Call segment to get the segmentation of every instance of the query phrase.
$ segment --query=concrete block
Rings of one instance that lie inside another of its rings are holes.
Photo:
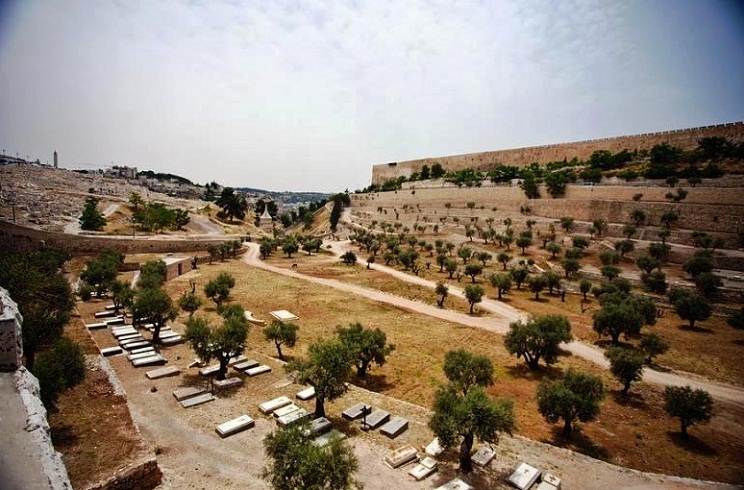
[[[133,360],[132,363],[134,367],[142,367],[154,365],[159,365],[167,363],[167,359],[159,354],[156,354],[149,357]]]
[[[241,416],[226,422],[217,426],[215,430],[222,438],[224,438],[255,426],[255,422],[249,415],[241,415]]]
[[[246,356],[241,354],[241,355],[234,357],[232,357],[229,361],[228,365],[230,366],[234,366],[236,364],[247,360]]]
[[[254,360],[246,359],[238,362],[233,365],[234,369],[240,372],[259,366],[259,362]]]
[[[412,445],[408,444],[387,453],[384,458],[384,462],[389,466],[394,469],[404,465],[413,461],[418,461],[418,457],[416,449]]]
[[[362,417],[363,413],[362,414],[363,409],[365,410],[369,410],[373,407],[364,403],[358,403],[348,408],[341,413],[343,417],[348,420],[354,420]]]
[[[304,389],[296,394],[297,398],[304,401],[307,400],[311,399],[315,397],[315,388],[313,387],[309,387],[305,389]]]
[[[496,454],[495,449],[487,446],[482,446],[471,456],[473,463],[474,463],[482,467],[484,467],[489,464]]]
[[[436,438],[428,444],[424,450],[425,454],[435,457],[439,456],[443,451],[438,438]]]
[[[427,457],[422,460],[410,470],[409,470],[408,474],[413,477],[416,481],[420,481],[428,477],[437,471],[437,463],[433,458]]]
[[[146,377],[149,379],[157,379],[165,377],[177,375],[180,373],[180,369],[175,366],[166,367],[157,369],[146,372]]]
[[[382,410],[374,410],[371,414],[367,415],[366,420],[366,425],[363,418],[362,426],[363,430],[375,429],[382,425],[390,419],[390,413],[386,411]]]
[[[146,352],[149,352],[154,353],[155,351],[154,347],[150,345],[145,347],[134,349],[129,350],[130,354],[138,354]]]
[[[250,376],[254,376],[266,373],[271,372],[271,367],[267,365],[261,365],[256,367],[248,369],[244,371],[246,375]]]
[[[288,414],[300,409],[301,407],[298,406],[293,403],[290,404],[280,408],[273,411],[273,416],[277,418]]]
[[[194,386],[179,388],[173,391],[173,395],[178,402],[182,401],[186,399],[206,393],[206,390],[203,388]]]
[[[211,393],[205,393],[200,395],[186,399],[180,402],[183,408],[188,408],[196,406],[212,401],[216,399]]]
[[[122,348],[117,346],[113,346],[115,347],[112,347],[101,349],[101,355],[106,356],[110,356],[123,353],[122,352]]]
[[[451,480],[435,490],[474,490],[474,488],[465,482],[458,478]]]
[[[391,438],[395,438],[403,432],[408,428],[409,421],[401,417],[395,416],[380,428],[380,432],[385,435]]]
[[[301,408],[300,409],[278,418],[277,419],[277,423],[282,426],[287,426],[292,424],[307,417],[310,413],[306,410]]]
[[[149,341],[141,340],[143,341],[139,341],[132,343],[127,343],[126,345],[122,345],[122,348],[129,350],[141,348],[149,346],[153,346],[152,345]]]
[[[243,384],[243,380],[238,377],[228,377],[223,380],[215,380],[213,383],[215,388],[224,389],[231,388],[239,386]]]
[[[219,364],[215,364],[217,365],[213,365],[199,369],[199,374],[202,376],[211,376],[216,374],[219,370]]]
[[[184,338],[180,335],[175,335],[177,336],[173,336],[165,338],[161,338],[160,340],[162,345],[164,345],[168,346],[177,344],[183,342]]]
[[[264,402],[259,405],[259,409],[262,413],[267,414],[273,413],[276,410],[285,406],[292,404],[292,402],[287,396],[282,396],[277,398]]]
[[[94,323],[86,324],[86,328],[90,330],[101,329],[107,328],[108,326],[105,322],[101,322],[99,323]]]

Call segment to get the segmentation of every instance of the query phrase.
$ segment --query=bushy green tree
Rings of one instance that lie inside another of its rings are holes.
[[[181,309],[189,313],[189,317],[192,317],[194,313],[198,310],[202,303],[201,299],[195,293],[191,292],[184,292],[179,299],[178,304]]]
[[[656,320],[656,312],[654,303],[649,299],[620,292],[606,293],[600,296],[601,309],[594,313],[594,321],[593,328],[600,335],[610,335],[613,345],[618,345],[620,335],[630,336],[638,334],[642,326],[646,324],[653,325]]]
[[[448,351],[445,355],[443,368],[445,375],[451,384],[460,392],[465,394],[471,389],[476,386],[486,387],[494,384],[493,366],[491,361],[485,356],[472,354],[472,353],[463,349]]]
[[[80,383],[85,378],[85,360],[81,346],[68,338],[60,338],[53,344],[52,348],[41,353],[33,371],[34,375],[39,379],[40,387],[40,397],[47,410],[56,412],[56,403],[60,394],[70,388]]]
[[[215,202],[222,209],[218,216],[226,218],[232,222],[234,217],[240,220],[244,220],[248,206],[244,196],[238,195],[232,187],[225,187]]]
[[[643,354],[630,349],[618,347],[612,347],[605,352],[605,356],[610,362],[610,371],[623,385],[622,395],[626,397],[632,383],[642,380],[644,359]]]
[[[666,353],[670,347],[669,343],[665,341],[662,337],[652,333],[647,335],[640,341],[639,346],[646,357],[645,362],[650,365],[653,361],[653,357]]]
[[[682,319],[688,321],[691,329],[695,327],[695,322],[707,320],[712,314],[712,309],[708,300],[704,297],[696,293],[684,291],[678,291],[675,293],[670,292],[670,298],[677,314]]]
[[[665,402],[664,409],[669,415],[680,419],[681,435],[686,439],[688,435],[687,431],[688,427],[696,423],[707,423],[712,416],[713,410],[713,400],[709,393],[701,389],[694,389],[689,386],[680,387],[676,386],[670,386],[665,389],[664,396]]]
[[[243,353],[247,339],[249,328],[247,322],[242,315],[228,315],[220,326],[213,329],[206,320],[200,317],[190,317],[186,323],[185,337],[196,354],[203,362],[208,363],[213,359],[218,360],[220,367],[217,374],[217,380],[224,380],[230,359]]]
[[[440,281],[436,284],[435,290],[435,294],[440,298],[437,300],[437,304],[440,308],[444,307],[444,302],[449,292],[449,288],[444,282]]]
[[[137,282],[138,288],[142,289],[159,288],[164,284],[166,279],[167,269],[165,262],[161,260],[152,260],[144,263],[140,268],[140,273]]]
[[[98,231],[102,229],[106,224],[106,218],[96,209],[100,200],[92,196],[87,196],[82,213],[79,219],[80,226],[83,230]]]
[[[133,318],[133,323],[138,324],[148,322],[154,325],[152,340],[155,344],[160,343],[160,331],[168,321],[173,321],[177,315],[177,311],[171,299],[167,293],[160,289],[154,288],[147,288],[137,292],[132,308]]]
[[[297,331],[299,327],[295,324],[290,322],[283,322],[276,320],[262,330],[266,340],[274,343],[277,349],[278,355],[281,360],[284,360],[283,354],[281,349],[283,345],[289,347],[294,347],[297,339]]]
[[[470,284],[465,287],[464,292],[466,299],[469,304],[469,313],[473,315],[475,304],[481,302],[484,294],[484,290],[480,285],[474,284]]]
[[[364,379],[373,362],[378,366],[383,366],[387,361],[387,357],[394,351],[395,347],[393,344],[388,344],[386,334],[378,328],[372,329],[363,327],[360,323],[356,322],[347,327],[339,326],[335,329],[340,340],[348,349],[357,372],[358,377]]]
[[[205,296],[213,300],[215,303],[218,309],[222,307],[222,303],[228,299],[230,294],[230,290],[234,287],[235,283],[234,277],[226,272],[222,272],[214,279],[210,281],[205,285],[204,290]]]
[[[502,273],[500,274],[492,274],[489,278],[490,282],[493,287],[497,289],[498,300],[501,300],[503,295],[511,289],[512,283],[510,275],[506,273]]]
[[[531,370],[537,369],[541,358],[547,365],[554,364],[557,360],[560,350],[559,346],[563,342],[570,342],[572,338],[570,323],[566,317],[558,315],[546,315],[529,318],[526,322],[520,321],[511,323],[508,331],[504,338],[505,347],[510,354],[523,358]]]
[[[605,396],[604,386],[600,377],[576,371],[570,368],[563,379],[551,382],[544,382],[539,385],[537,391],[538,409],[548,423],[555,423],[562,419],[564,423],[563,431],[564,437],[571,437],[575,421],[587,422],[597,417],[600,412],[600,404]]]

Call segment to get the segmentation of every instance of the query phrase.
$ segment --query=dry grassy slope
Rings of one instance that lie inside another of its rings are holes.
[[[472,188],[421,188],[392,192],[352,195],[352,212],[364,225],[373,221],[398,221],[409,225],[415,222],[442,225],[440,219],[446,216],[448,226],[454,225],[453,217],[458,217],[460,226],[477,216],[479,225],[484,226],[487,218],[495,218],[497,224],[507,217],[519,224],[530,218],[539,220],[543,218],[553,221],[563,216],[571,216],[579,222],[602,218],[611,223],[626,224],[633,209],[643,209],[648,216],[651,225],[659,226],[661,213],[674,208],[681,217],[675,229],[708,231],[722,237],[733,247],[736,242],[736,233],[744,229],[744,188],[687,187],[688,196],[682,203],[670,204],[664,196],[671,190],[667,187],[619,186],[589,186],[570,185],[564,198],[554,199],[545,197],[528,201],[520,188],[507,186]],[[522,206],[532,207],[530,216],[519,213]],[[633,196],[638,193],[644,194],[639,202],[633,201]],[[467,207],[468,202],[476,203],[472,210]],[[446,208],[445,203],[450,203],[450,209]],[[542,195],[547,195],[543,188]]]

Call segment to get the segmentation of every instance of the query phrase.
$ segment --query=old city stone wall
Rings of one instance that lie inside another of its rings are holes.
[[[486,170],[497,164],[524,166],[533,162],[544,163],[566,159],[570,160],[575,157],[581,160],[587,160],[595,150],[604,150],[618,152],[624,149],[633,150],[649,149],[655,145],[663,143],[671,144],[686,150],[695,149],[700,138],[714,136],[722,136],[734,141],[744,141],[744,121],[726,124],[679,130],[557,144],[467,154],[451,156],[435,157],[392,163],[378,164],[373,166],[372,177],[372,184],[381,184],[388,180],[403,176],[407,178],[412,174],[419,171],[425,165],[431,166],[437,162],[449,171],[470,168]]]

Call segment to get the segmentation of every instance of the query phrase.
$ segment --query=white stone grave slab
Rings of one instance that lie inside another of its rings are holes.
[[[120,343],[128,341],[134,339],[144,340],[144,337],[140,334],[136,332],[131,332],[133,333],[123,334],[125,335],[120,335],[117,339]]]
[[[98,312],[94,313],[94,317],[97,318],[106,318],[115,316],[114,312],[112,311],[101,311],[103,312]]]
[[[362,417],[363,413],[362,412],[364,408],[368,410],[372,408],[371,406],[364,403],[360,402],[345,410],[342,413],[343,418],[350,420],[354,420]]]
[[[536,487],[534,487],[534,490],[558,490],[558,488],[545,481],[540,481],[542,482],[538,483]]]
[[[94,323],[86,324],[86,328],[90,330],[100,329],[107,328],[108,326],[105,322],[101,322],[99,323]]]
[[[278,418],[277,419],[277,423],[282,426],[287,426],[292,424],[307,417],[310,413],[306,410],[301,408],[300,409]]]
[[[270,312],[270,315],[276,319],[283,322],[289,322],[299,320],[299,317],[290,312],[286,310],[276,310]]]
[[[115,306],[114,304],[108,304],[110,305],[105,305],[104,308],[107,311],[114,311],[116,307]]]
[[[248,369],[244,371],[246,375],[250,376],[254,376],[270,372],[271,371],[271,367],[267,365],[262,365]]]
[[[215,364],[217,365],[213,365],[199,369],[199,374],[202,376],[209,376],[217,374],[219,370],[219,364]]]
[[[205,393],[200,395],[186,399],[180,402],[183,408],[188,408],[206,403],[212,401],[216,399],[211,393]]]
[[[115,325],[123,325],[124,323],[124,319],[122,316],[118,316],[108,320],[105,320],[105,323],[110,326]]]
[[[307,400],[311,399],[315,397],[315,388],[311,386],[297,393],[296,396],[299,399],[304,401]]]
[[[302,408],[292,403],[280,408],[273,411],[273,416],[277,418],[282,417]]]
[[[517,467],[513,473],[507,478],[508,482],[520,490],[526,490],[530,488],[540,476],[541,472],[540,470],[526,463],[522,462]]]
[[[380,432],[385,435],[391,438],[395,438],[396,437],[406,430],[407,430],[409,422],[408,420],[398,416],[392,418],[380,428]]]
[[[180,334],[175,336],[168,337],[164,338],[161,338],[160,341],[163,345],[174,345],[183,342],[183,338]]]
[[[246,356],[241,354],[241,355],[234,357],[232,357],[229,361],[228,365],[230,366],[234,366],[236,364],[247,360]]]
[[[422,460],[407,473],[417,481],[423,480],[428,477],[437,471],[437,463],[433,458],[427,457]]]
[[[239,386],[243,384],[243,380],[238,377],[228,377],[223,380],[215,380],[213,383],[216,388],[223,389],[231,388]]]
[[[255,426],[255,422],[249,415],[241,415],[241,416],[226,422],[217,426],[215,430],[222,438],[224,438]]]
[[[126,327],[116,330],[112,329],[112,335],[116,338],[118,338],[122,336],[134,334],[138,334],[138,331],[132,327]]]
[[[144,358],[131,361],[134,367],[143,367],[147,366],[164,364],[168,361],[164,357],[159,354],[156,354],[149,357]]]
[[[389,466],[394,469],[414,461],[418,461],[418,457],[416,449],[412,445],[408,444],[391,451],[386,454],[383,461]]]
[[[310,429],[311,433],[317,436],[323,434],[330,432],[332,429],[332,424],[327,418],[323,417],[319,417],[311,421]]]
[[[151,351],[147,351],[136,354],[129,354],[127,357],[128,360],[133,361],[140,359],[144,359],[155,355],[159,355],[153,350],[149,350]]]
[[[283,396],[264,402],[259,405],[259,409],[262,413],[267,414],[273,413],[276,410],[285,406],[292,404],[292,400],[285,396]]]
[[[133,349],[129,350],[130,354],[139,354],[145,352],[150,352],[154,353],[155,351],[154,347],[152,345],[144,347],[135,349]]]
[[[452,480],[437,488],[436,490],[474,490],[474,488],[465,482],[458,478]]]
[[[484,467],[489,464],[496,454],[495,449],[487,446],[481,446],[472,456],[471,458],[474,463],[482,467]]]
[[[180,369],[175,366],[166,367],[157,369],[146,372],[146,377],[151,380],[158,379],[165,377],[177,375],[180,373]]]
[[[122,352],[122,348],[118,346],[113,346],[115,347],[110,347],[102,349],[100,351],[103,356],[110,356],[123,353]]]
[[[247,360],[244,360],[234,364],[233,367],[236,370],[240,372],[244,371],[244,370],[253,368],[258,366],[260,362],[253,360],[249,359],[245,359]]]
[[[206,393],[206,389],[196,386],[191,386],[187,387],[179,388],[173,391],[173,395],[179,402],[192,397],[200,395]]]
[[[160,339],[162,339],[166,338],[180,335],[179,333],[169,329],[167,330],[164,329],[160,331],[160,336],[159,334]]]
[[[436,438],[428,444],[424,450],[425,454],[435,457],[439,456],[443,451],[438,438]]]
[[[326,446],[333,438],[342,439],[346,438],[345,434],[335,429],[330,430],[332,431],[320,435],[313,440],[313,444],[317,446],[322,447]]]
[[[370,414],[366,416],[366,427],[363,421],[363,429],[375,429],[382,425],[390,419],[390,413],[386,411],[382,410],[375,410]]]
[[[141,348],[153,345],[148,341],[142,340],[143,341],[139,341],[132,343],[128,343],[124,345],[122,345],[122,348],[129,350]]]
[[[557,489],[560,489],[561,485],[561,479],[558,477],[548,472],[544,472],[541,478],[542,482],[548,483]]]

